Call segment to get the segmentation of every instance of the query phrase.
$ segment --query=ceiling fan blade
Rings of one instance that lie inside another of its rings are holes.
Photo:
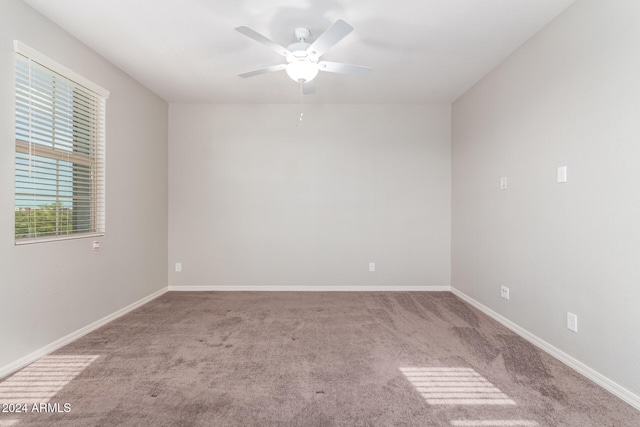
[[[302,90],[303,94],[307,95],[316,93],[315,84],[312,82],[304,82],[306,83],[301,83],[302,87]]]
[[[259,69],[238,74],[238,76],[245,78],[254,76],[271,72],[282,70],[286,68],[286,64],[277,64],[279,65],[275,65]]]
[[[312,56],[319,57],[323,54],[330,48],[341,40],[354,29],[349,24],[342,20],[338,20],[333,24],[315,40],[307,50]]]
[[[236,27],[235,30],[258,42],[271,49],[283,56],[287,56],[288,53],[290,53],[289,50],[284,47],[251,29],[245,26]]]
[[[352,75],[365,78],[369,76],[373,70],[371,67],[355,65],[343,63],[330,62],[326,61],[318,62],[318,67],[320,71],[324,71],[343,74]]]

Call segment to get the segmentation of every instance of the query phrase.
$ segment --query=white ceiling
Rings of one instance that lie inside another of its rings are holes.
[[[245,79],[238,77],[238,73],[284,62],[284,58],[234,30],[238,26],[247,26],[284,46],[294,42],[293,30],[303,25],[312,31],[311,41],[338,19],[343,19],[354,27],[354,31],[325,54],[323,60],[371,66],[375,70],[368,79],[323,72],[315,79],[316,94],[304,96],[304,103],[451,103],[575,0],[131,0],[23,0],[170,103],[299,103],[299,86],[280,71]]]

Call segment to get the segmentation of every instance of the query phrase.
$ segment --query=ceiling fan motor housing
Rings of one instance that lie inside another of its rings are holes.
[[[290,52],[287,56],[287,60],[290,62],[294,60],[311,59],[310,52],[307,52],[307,48],[311,45],[309,43],[301,42],[291,44],[287,48]]]

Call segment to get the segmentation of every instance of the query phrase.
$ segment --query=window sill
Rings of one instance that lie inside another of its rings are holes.
[[[60,236],[56,236],[37,238],[31,238],[15,239],[15,246],[20,246],[34,244],[50,242],[63,241],[80,239],[84,239],[100,237],[106,235],[102,232],[98,233],[82,233]]]

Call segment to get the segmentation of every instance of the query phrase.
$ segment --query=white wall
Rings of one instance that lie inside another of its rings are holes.
[[[452,108],[452,286],[631,391],[640,394],[640,136],[640,2],[633,0],[579,0],[457,101]],[[566,312],[578,314],[578,334],[566,329]],[[568,165],[568,183],[556,184],[556,167]],[[500,285],[510,286],[511,301],[500,299]],[[499,190],[500,177],[508,177],[508,190]]]
[[[297,105],[172,105],[170,109],[169,144],[169,262],[182,262],[183,272],[170,271],[170,286],[251,287],[266,289],[275,287],[310,288],[326,287],[368,289],[375,287],[450,286],[450,106],[304,105],[304,121],[295,126],[301,108]],[[371,274],[367,268],[370,261],[376,262],[377,271]]]
[[[2,333],[0,340],[0,370],[52,343],[167,286],[167,123],[168,107],[166,103],[19,0],[2,0],[0,5],[0,326]],[[101,252],[92,252],[92,239],[87,239],[14,246],[14,134],[14,55],[12,42],[15,38],[109,90],[112,95],[107,102],[106,129],[106,235],[99,239],[102,245]]]

